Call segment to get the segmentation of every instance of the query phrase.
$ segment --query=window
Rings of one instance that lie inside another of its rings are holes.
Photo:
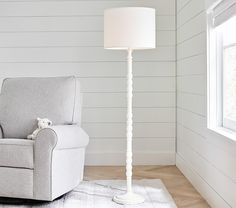
[[[223,65],[222,69],[223,73],[223,107],[223,126],[232,130],[236,131],[236,17],[233,17],[220,26],[219,29],[222,35],[223,51]]]
[[[208,37],[208,127],[224,135],[236,140],[236,0],[223,0],[211,10],[208,15],[209,36]]]

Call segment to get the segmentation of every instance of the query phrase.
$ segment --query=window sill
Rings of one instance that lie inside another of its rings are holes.
[[[207,128],[227,138],[231,140],[236,141],[236,132],[232,130],[222,127],[209,127]]]

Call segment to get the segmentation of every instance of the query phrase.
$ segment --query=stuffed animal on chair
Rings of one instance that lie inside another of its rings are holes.
[[[41,119],[42,118],[37,118],[38,124],[38,128],[31,134],[27,136],[27,139],[33,139],[33,141],[36,137],[38,133],[41,129],[47,128],[52,125],[52,121],[48,120],[50,119],[45,118]]]

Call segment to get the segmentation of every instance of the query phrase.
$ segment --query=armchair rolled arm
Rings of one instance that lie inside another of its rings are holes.
[[[52,173],[54,157],[54,153],[59,152],[72,151],[76,151],[76,149],[84,148],[88,143],[89,139],[88,135],[84,132],[80,126],[76,125],[60,125],[56,126],[53,126],[49,128],[42,129],[38,134],[35,140],[34,151],[34,199],[44,199],[51,200],[53,199],[52,192],[52,174],[56,173]]]
[[[56,149],[61,149],[78,148],[87,146],[89,139],[88,135],[86,134],[80,126],[76,125],[60,125],[56,126],[53,126],[49,128],[42,129],[38,134],[35,141],[37,147],[37,143],[40,143],[45,142],[45,145],[48,145],[49,148]]]

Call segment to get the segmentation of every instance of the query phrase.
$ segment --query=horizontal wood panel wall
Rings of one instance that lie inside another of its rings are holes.
[[[126,98],[126,51],[112,51],[103,49],[103,12],[105,8],[127,6],[144,6],[157,8],[157,49],[151,50],[134,52],[134,148],[135,164],[175,164],[175,108],[176,104],[175,99],[176,84],[175,71],[175,0],[91,0],[22,0],[8,1],[0,0],[0,81],[6,77],[56,76],[75,75],[80,78],[83,95],[82,125],[90,137],[90,143],[87,150],[86,163],[90,165],[118,165],[125,164]]]
[[[223,208],[236,207],[236,199],[235,195],[236,183],[236,165],[235,161],[236,155],[236,143],[207,129],[207,90],[206,37],[206,23],[205,0],[177,0],[177,78],[177,165],[199,191],[208,201],[211,206],[215,208]]]

